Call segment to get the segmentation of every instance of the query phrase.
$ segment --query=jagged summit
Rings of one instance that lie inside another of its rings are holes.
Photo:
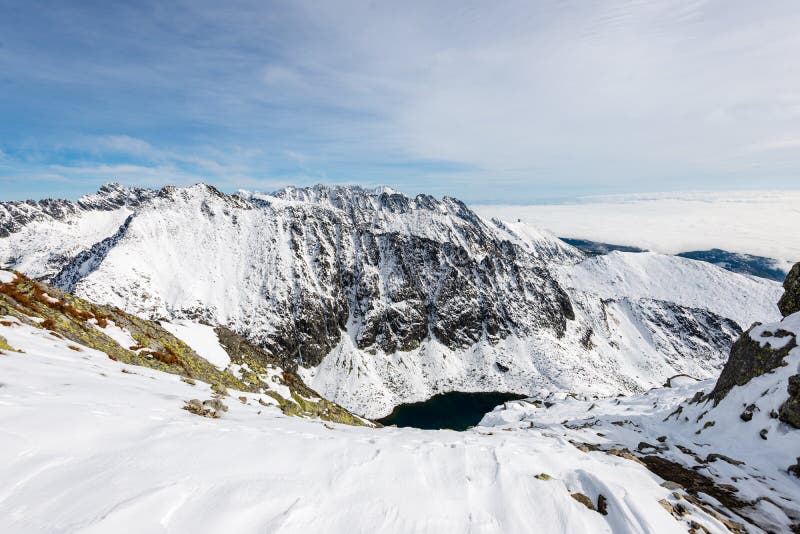
[[[76,201],[77,205],[84,209],[111,210],[125,205],[136,206],[147,200],[153,196],[153,191],[145,188],[139,188],[127,187],[117,183],[108,183],[101,186],[95,194],[85,195],[81,197]]]
[[[117,183],[109,183],[100,187],[96,193],[82,196],[76,201],[48,198],[40,200],[35,200],[0,202],[0,237],[6,237],[13,233],[23,230],[26,225],[35,221],[63,221],[75,217],[82,211],[111,211],[125,207],[135,208],[154,196],[156,192],[150,189],[125,187]]]

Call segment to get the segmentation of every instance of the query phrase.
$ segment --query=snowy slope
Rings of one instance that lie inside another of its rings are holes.
[[[561,389],[590,394],[642,391],[679,372],[705,378],[718,371],[732,342],[749,317],[774,318],[779,284],[755,281],[709,265],[651,254],[644,265],[623,255],[585,263],[580,252],[550,235],[524,224],[483,220],[459,201],[343,187],[288,188],[271,195],[248,193],[226,195],[205,185],[186,188],[164,188],[142,202],[110,238],[93,245],[63,264],[54,281],[64,290],[153,319],[202,321],[223,325],[251,339],[288,364],[299,364],[306,381],[324,396],[369,418],[385,415],[398,403],[417,401],[443,391],[512,391],[528,394]],[[60,243],[54,241],[52,254],[58,254]]]
[[[173,323],[163,321],[160,323],[165,329],[180,339],[184,340],[197,354],[219,369],[225,369],[231,362],[230,357],[223,347],[221,346],[217,335],[212,326],[202,324],[184,320],[180,320]]]
[[[20,202],[0,202],[0,267],[18,270],[35,279],[48,279],[54,275],[69,261],[80,252],[115,233],[135,208],[155,193],[150,190],[125,188],[117,184],[104,185],[96,194],[83,196],[77,201],[51,200]]]
[[[745,523],[775,532],[794,531],[800,523],[800,429],[782,421],[781,408],[788,396],[787,387],[790,377],[800,374],[800,347],[794,345],[777,368],[732,388],[722,399],[709,397],[717,380],[696,381],[683,376],[671,381],[673,387],[658,388],[641,395],[626,398],[579,400],[564,396],[549,399],[548,403],[510,402],[485,416],[481,424],[494,427],[527,429],[536,435],[543,433],[557,435],[576,443],[603,450],[626,448],[643,458],[649,465],[658,465],[653,456],[665,459],[714,481],[716,498],[736,502]],[[764,347],[787,348],[800,336],[800,313],[795,313],[779,322],[763,324],[744,334]],[[687,476],[674,466],[660,462],[666,476],[673,475],[678,480]],[[796,465],[797,474],[791,474],[787,468]]]
[[[644,298],[666,301],[690,308],[702,308],[735,321],[744,329],[759,320],[775,320],[780,316],[776,303],[782,292],[780,285],[764,279],[730,272],[710,264],[673,256],[667,256],[651,252],[629,253],[615,251],[605,255],[597,256],[563,270],[562,284],[566,287],[593,294],[603,299],[614,299],[625,298],[633,300]]]
[[[228,402],[229,410],[218,419],[201,418],[180,408],[187,399],[211,392],[206,384],[189,385],[170,374],[114,362],[101,352],[55,338],[42,330],[10,321],[0,324],[0,335],[25,353],[0,352],[0,531],[10,534],[66,532],[87,533],[226,532],[326,533],[557,532],[685,532],[692,521],[715,533],[727,531],[719,520],[687,502],[688,514],[678,519],[667,512],[664,504],[680,500],[639,464],[614,456],[583,453],[562,438],[527,432],[491,432],[479,429],[463,433],[390,428],[368,429],[286,417],[274,407],[261,405],[254,393],[230,392],[247,402]],[[608,515],[591,510],[570,495],[581,493],[595,504],[604,496]]]
[[[112,211],[101,211],[81,213],[63,220],[43,220],[30,223],[18,232],[0,240],[0,266],[21,271],[34,278],[48,278],[57,273],[65,262],[95,243],[113,234],[131,212],[126,206]]]
[[[50,341],[63,340],[71,350],[82,352],[81,345],[102,352],[113,361],[169,373],[192,385],[198,382],[213,384],[215,395],[226,396],[226,387],[265,395],[258,403],[276,404],[287,416],[308,417],[348,424],[373,426],[373,424],[322,398],[305,384],[293,369],[224,327],[216,327],[184,320],[173,323],[158,323],[130,315],[118,309],[94,304],[63,292],[57,288],[5,270],[0,270],[0,325],[36,332],[34,337]],[[219,410],[210,399],[205,405],[199,398],[192,409],[209,417]],[[14,347],[0,334],[0,350],[14,351]],[[15,347],[23,350],[25,344]]]

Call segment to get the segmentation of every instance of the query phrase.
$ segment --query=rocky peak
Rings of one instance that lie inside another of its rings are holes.
[[[792,268],[785,279],[783,285],[785,292],[778,303],[779,309],[784,317],[800,311],[800,262],[797,262]]]
[[[82,196],[76,203],[81,209],[89,210],[108,211],[125,206],[134,208],[139,206],[153,197],[155,193],[151,190],[142,188],[132,188],[124,186],[118,183],[109,183],[101,186],[95,194]]]
[[[126,206],[133,208],[137,207],[154,196],[154,192],[148,189],[136,188],[129,188],[116,183],[109,183],[100,187],[96,193],[83,196],[76,201],[50,198],[39,200],[0,202],[0,237],[6,237],[11,234],[19,231],[31,222],[51,220],[62,221],[76,215],[82,211],[110,211]]]
[[[248,209],[252,208],[251,204],[244,198],[237,194],[226,194],[210,184],[198,183],[190,186],[167,186],[163,187],[157,191],[153,192],[153,196],[159,201],[154,206],[155,209],[160,209],[172,203],[191,204],[199,205],[207,215],[210,210],[210,204],[218,202],[226,207],[244,209]]]
[[[790,374],[798,372],[797,359],[800,355],[798,341],[800,334],[800,279],[800,262],[793,267],[784,283],[785,292],[779,302],[779,307],[784,317],[780,322],[768,324],[756,323],[735,342],[731,349],[729,358],[710,396],[717,402],[721,401],[734,386],[744,386],[756,377],[775,372],[782,368],[795,369],[790,372],[786,386],[787,398],[780,408],[778,416],[781,420],[800,429],[800,374]],[[757,398],[751,406],[756,406]]]

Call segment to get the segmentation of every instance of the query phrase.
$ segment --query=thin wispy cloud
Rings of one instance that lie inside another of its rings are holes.
[[[742,186],[795,187],[800,155],[785,143],[800,137],[800,71],[789,67],[800,52],[800,4],[785,0],[765,6],[743,1],[636,2],[605,0],[597,2],[509,2],[488,4],[465,2],[243,2],[139,3],[128,5],[0,4],[1,113],[0,148],[6,155],[3,174],[58,172],[93,182],[111,165],[129,164],[142,169],[141,183],[164,171],[163,183],[186,176],[222,185],[324,181],[386,183],[404,191],[459,195],[470,201],[520,201],[567,195]],[[33,184],[27,194],[38,197],[43,186]],[[54,182],[53,193],[65,190]]]

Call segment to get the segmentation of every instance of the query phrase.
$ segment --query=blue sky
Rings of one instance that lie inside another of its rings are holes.
[[[110,180],[144,187],[207,181],[225,190],[248,189],[271,190],[290,184],[340,183],[385,184],[408,193],[450,194],[470,202],[531,202],[594,194],[653,191],[794,188],[800,187],[800,2],[701,1],[423,2],[336,1],[220,2],[13,2],[0,0],[0,190],[4,199],[81,195]]]

